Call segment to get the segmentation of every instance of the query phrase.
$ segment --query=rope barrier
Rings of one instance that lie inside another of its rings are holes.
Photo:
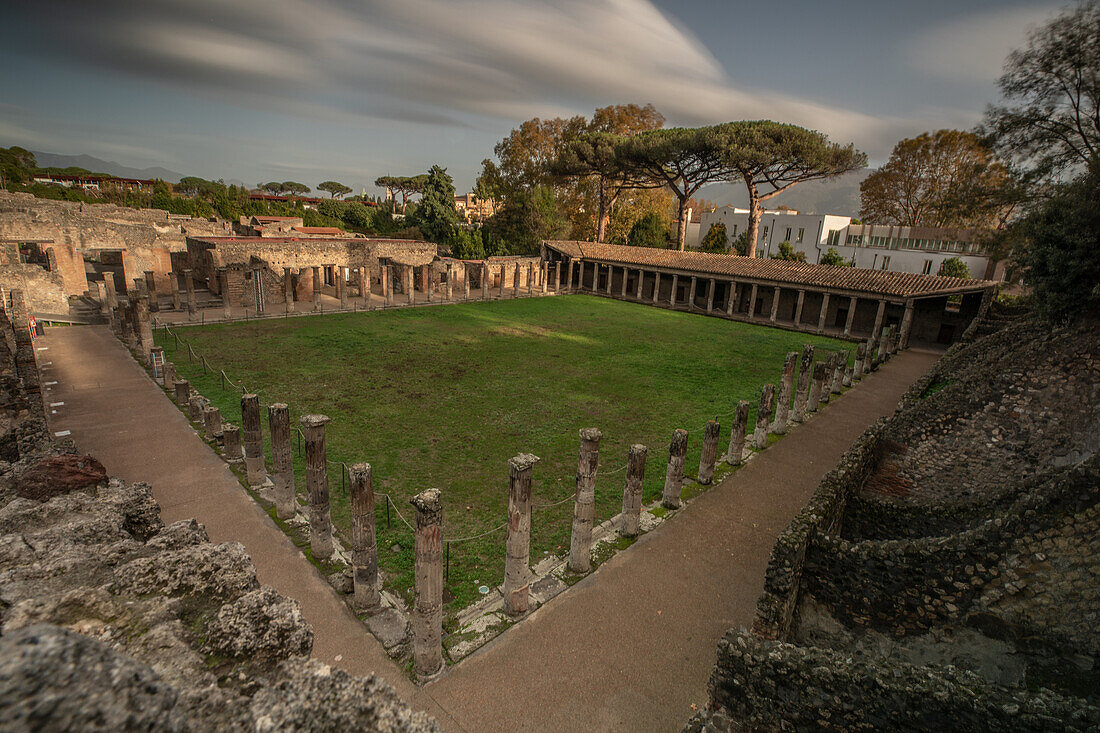
[[[477,539],[487,536],[505,528],[508,524],[507,520],[499,526],[477,535],[454,539],[446,539],[443,541],[450,543],[460,543]]]

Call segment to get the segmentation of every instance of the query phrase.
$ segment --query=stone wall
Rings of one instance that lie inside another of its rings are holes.
[[[48,313],[65,315],[69,313],[69,302],[64,282],[60,274],[48,271],[39,265],[20,263],[0,265],[0,287],[5,291],[22,290],[26,296],[28,307],[32,313]]]

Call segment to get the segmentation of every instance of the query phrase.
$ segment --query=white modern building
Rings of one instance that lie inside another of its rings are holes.
[[[1003,280],[1003,265],[999,265],[993,273],[989,258],[982,253],[978,239],[979,231],[970,229],[907,227],[884,225],[853,224],[851,217],[826,214],[805,214],[790,210],[766,210],[761,218],[756,253],[758,257],[771,257],[776,254],[780,243],[789,241],[795,251],[805,252],[807,263],[819,263],[827,250],[833,248],[847,261],[859,268],[937,275],[942,260],[956,256],[965,263],[973,278]],[[748,227],[748,210],[724,206],[716,211],[703,213],[696,248],[714,223],[724,223],[729,243]]]

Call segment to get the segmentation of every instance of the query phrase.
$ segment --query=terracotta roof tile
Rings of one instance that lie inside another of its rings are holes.
[[[648,266],[701,274],[740,278],[794,286],[816,287],[902,298],[929,296],[981,290],[996,285],[991,281],[946,277],[839,266],[819,265],[761,258],[751,258],[731,255],[593,243],[584,241],[545,241],[546,246],[570,257],[631,266]]]

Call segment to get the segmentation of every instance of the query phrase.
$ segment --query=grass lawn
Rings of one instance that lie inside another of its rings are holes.
[[[503,525],[507,506],[508,458],[524,451],[542,457],[534,472],[535,507],[560,501],[573,494],[581,427],[598,427],[603,433],[600,474],[596,490],[596,523],[620,511],[625,472],[607,473],[624,466],[629,444],[642,443],[649,447],[645,484],[646,502],[658,497],[663,486],[668,444],[675,427],[691,430],[686,472],[695,475],[705,420],[722,414],[721,454],[729,440],[730,415],[738,399],[746,399],[755,407],[762,385],[778,381],[784,356],[807,342],[828,349],[852,347],[835,340],[589,296],[578,295],[308,317],[177,329],[212,368],[208,373],[160,330],[155,337],[177,369],[233,423],[240,424],[239,389],[222,388],[219,369],[260,396],[261,403],[288,402],[294,426],[301,414],[322,413],[332,418],[327,435],[334,526],[345,541],[350,535],[347,494],[338,463],[371,462],[377,492],[389,494],[403,515],[413,521],[409,497],[431,486],[443,490],[445,541],[479,534]],[[447,598],[452,612],[477,599],[479,585],[497,586],[503,579],[505,532],[452,545]],[[412,584],[412,535],[395,516],[387,529],[384,499],[378,498],[379,562],[391,589],[408,597]],[[573,504],[567,502],[535,511],[532,523],[532,563],[551,553],[568,553]],[[295,454],[298,491],[304,493],[304,460]],[[269,467],[270,449],[265,408],[263,420]]]

